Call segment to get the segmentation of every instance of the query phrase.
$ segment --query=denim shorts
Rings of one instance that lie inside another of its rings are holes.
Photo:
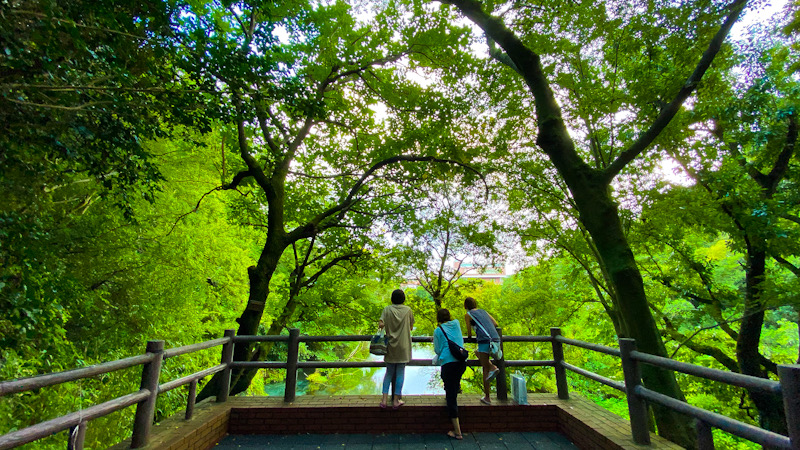
[[[478,343],[477,352],[486,353],[488,354],[490,351],[490,342],[486,342],[484,343]]]

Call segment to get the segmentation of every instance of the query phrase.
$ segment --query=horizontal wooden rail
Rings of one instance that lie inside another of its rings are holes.
[[[781,387],[779,382],[757,377],[716,369],[699,366],[681,362],[638,351],[631,352],[631,357],[638,361],[687,374],[740,387],[759,390],[777,395],[781,395]]]
[[[300,335],[299,338],[299,342],[345,342],[370,341],[373,335],[360,335],[338,336],[322,336]]]
[[[263,369],[286,369],[288,363],[284,362],[262,361],[234,361],[230,363],[230,368],[240,368]]]
[[[374,335],[356,335],[334,336],[323,336],[301,335],[298,342],[369,342]],[[246,335],[233,337],[234,343],[267,342],[289,342],[289,336],[283,335]],[[549,342],[552,340],[550,336],[503,336],[503,342]],[[417,343],[433,343],[433,336],[412,336],[412,342]],[[475,337],[463,337],[465,343],[475,343],[477,342]]]
[[[540,367],[555,366],[555,360],[505,360],[504,362],[505,366],[510,367]]]
[[[212,375],[225,369],[227,365],[221,364],[210,368],[163,384],[159,385],[158,392],[160,394],[199,380],[209,375]]]
[[[552,336],[506,336],[504,335],[502,339],[504,343],[513,342],[538,343],[545,342],[552,342]]]
[[[288,342],[289,337],[281,335],[250,335],[238,336],[238,335],[233,337],[233,342],[236,343],[264,342]]]
[[[621,391],[626,392],[625,384],[600,375],[565,362],[562,362],[562,364],[566,369],[590,379],[601,383],[605,385]]]
[[[143,389],[137,392],[121,397],[75,412],[16,431],[0,436],[0,450],[12,448],[44,438],[58,432],[66,430],[93,419],[118,411],[148,398],[151,394],[150,390]]]
[[[358,335],[336,336],[322,336],[300,335],[298,339],[299,342],[369,342],[374,335]],[[412,343],[432,343],[433,340],[432,336],[412,336]],[[469,341],[466,337],[464,341]]]
[[[297,365],[298,368],[320,369],[321,368],[377,368],[384,367],[387,365],[382,361],[368,361],[362,362],[340,361],[300,361]],[[427,359],[427,363],[423,363],[419,360],[411,360],[405,366],[431,366],[431,361]]]
[[[791,443],[788,437],[748,424],[730,418],[704,409],[693,406],[681,401],[645,388],[641,386],[637,386],[634,393],[639,396],[651,402],[665,406],[680,413],[692,416],[712,426],[738,436],[768,447],[777,448],[792,449]]]
[[[300,361],[296,364],[298,368],[310,368],[314,369],[329,368],[379,368],[387,366],[384,361]],[[287,363],[266,361],[235,361],[230,364],[232,368],[284,369],[287,367]],[[552,366],[552,361],[512,361],[517,366]],[[432,359],[416,359],[409,362],[406,366],[433,366]],[[465,362],[469,366],[480,366],[480,362],[476,359],[470,359]]]
[[[226,344],[231,341],[232,338],[224,337],[217,339],[183,346],[165,350],[163,354],[165,359],[174,357],[185,354],[207,349]]]
[[[120,370],[150,362],[155,357],[152,353],[135,356],[82,368],[25,378],[17,380],[0,382],[0,396],[43,388],[49,386],[74,381]]]
[[[562,343],[575,346],[582,348],[617,357],[620,357],[620,350],[610,347],[586,342],[573,339],[567,338],[561,336],[557,336],[555,340]]]

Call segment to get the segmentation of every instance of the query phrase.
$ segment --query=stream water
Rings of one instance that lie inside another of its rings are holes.
[[[307,373],[303,369],[298,370],[297,385],[297,395],[365,395],[380,394],[386,368],[366,368],[360,369],[354,368],[330,371],[328,376],[320,377],[313,372]],[[403,395],[433,395],[444,394],[438,366],[406,366],[403,390]],[[431,359],[434,354],[430,344],[413,344],[412,353],[412,359]],[[264,388],[265,395],[274,396],[284,396],[284,383],[267,383]],[[369,360],[383,360],[380,356],[370,355]]]

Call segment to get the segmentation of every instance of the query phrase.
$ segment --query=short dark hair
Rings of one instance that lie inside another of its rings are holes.
[[[474,298],[470,297],[466,297],[464,303],[464,305],[465,309],[470,310],[477,308],[477,302]]]
[[[405,295],[404,291],[400,289],[397,289],[392,292],[391,299],[392,304],[400,304],[404,303],[405,299]]]
[[[449,310],[442,308],[444,309],[439,309],[437,312],[437,322],[439,323],[443,323],[447,322],[451,320],[451,315]]]

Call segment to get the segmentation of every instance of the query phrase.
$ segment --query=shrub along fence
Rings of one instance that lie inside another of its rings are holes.
[[[503,342],[549,342],[552,346],[553,360],[522,360],[496,361],[501,373],[497,378],[497,397],[502,400],[507,399],[506,367],[554,367],[558,398],[569,399],[566,371],[570,371],[626,393],[628,402],[632,437],[636,444],[650,444],[647,416],[647,402],[661,405],[697,419],[699,449],[714,449],[711,429],[716,428],[768,447],[800,450],[800,365],[779,365],[780,382],[683,363],[637,351],[635,341],[631,339],[619,339],[619,349],[563,337],[559,328],[551,328],[551,336],[503,336]],[[298,361],[299,343],[304,342],[369,342],[371,335],[329,336],[301,336],[298,329],[289,329],[289,336],[235,336],[234,330],[227,330],[222,338],[200,343],[164,350],[164,341],[148,341],[144,354],[84,368],[9,381],[0,382],[0,396],[34,390],[142,365],[141,389],[127,395],[75,412],[0,436],[0,450],[23,445],[68,429],[67,449],[82,449],[87,425],[90,420],[136,405],[136,411],[132,428],[131,448],[139,448],[147,443],[154,417],[157,395],[188,384],[189,393],[185,415],[187,420],[192,417],[198,380],[222,371],[216,402],[226,402],[233,368],[265,368],[286,370],[284,402],[292,402],[296,396],[297,368],[351,368],[384,367],[383,361]],[[740,387],[759,390],[783,397],[789,436],[780,435],[674,399],[645,388],[641,381],[640,364],[648,364]],[[175,380],[159,384],[162,363],[165,359],[222,346],[221,364]],[[610,379],[573,365],[564,360],[563,345],[570,345],[621,358],[624,382]],[[237,343],[261,342],[286,342],[288,346],[287,361],[232,361],[233,349]],[[411,360],[410,366],[432,365],[431,359]],[[432,342],[432,337],[412,337],[413,342]],[[474,366],[480,365],[475,359],[467,362]]]

